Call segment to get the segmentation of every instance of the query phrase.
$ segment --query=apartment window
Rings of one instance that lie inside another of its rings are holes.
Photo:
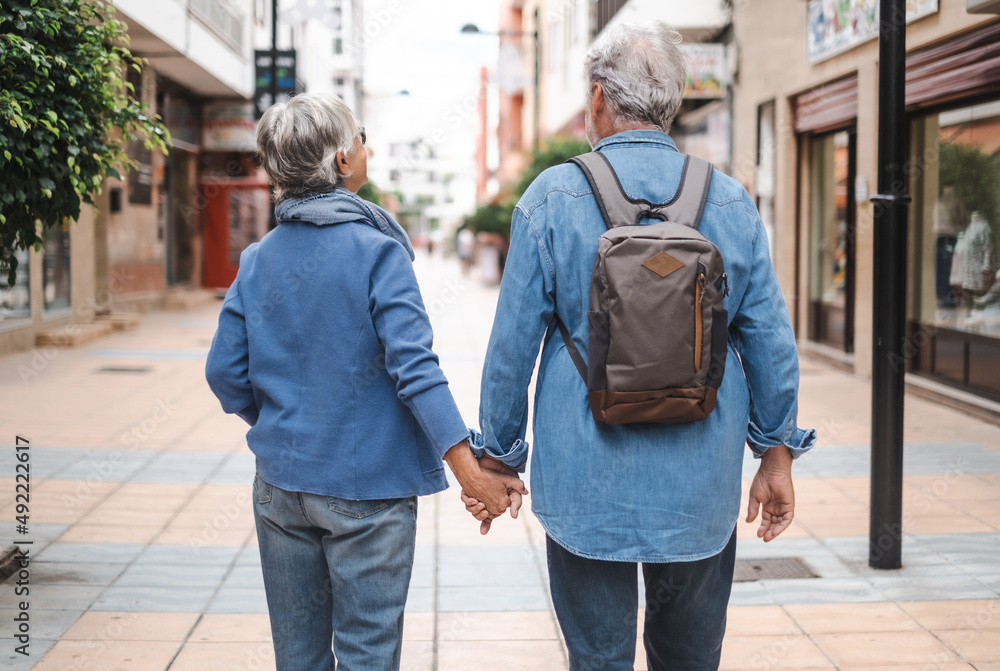
[[[335,55],[342,55],[344,51],[343,44],[343,37],[335,37],[333,45],[333,51]]]

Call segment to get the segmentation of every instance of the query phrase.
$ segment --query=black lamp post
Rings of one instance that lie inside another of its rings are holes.
[[[901,567],[905,347],[907,228],[907,211],[910,200],[904,169],[906,141],[905,118],[905,54],[906,12],[904,0],[880,0],[878,149],[879,159],[878,194],[870,199],[875,203],[874,234],[874,326],[872,392],[871,498],[870,507],[869,566],[878,569],[896,569]]]
[[[540,46],[538,26],[538,12],[535,11],[535,32],[503,30],[497,32],[487,32],[480,30],[478,26],[470,23],[464,25],[461,29],[461,33],[472,35],[484,35],[504,37],[529,37],[533,38],[534,54],[534,107],[533,112],[534,124],[534,148],[539,147],[540,130]]]

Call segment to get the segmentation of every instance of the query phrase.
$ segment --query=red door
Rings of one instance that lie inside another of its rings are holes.
[[[202,186],[205,205],[204,234],[204,286],[210,288],[228,288],[236,278],[240,255],[245,248],[262,238],[271,227],[272,209],[269,184],[256,181],[234,180],[230,182],[213,182]]]

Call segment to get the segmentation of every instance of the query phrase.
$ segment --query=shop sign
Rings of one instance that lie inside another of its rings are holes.
[[[879,0],[809,0],[808,9],[807,53],[808,63],[815,64],[878,37],[879,31]],[[940,0],[906,0],[906,19],[908,23],[938,12]]]
[[[252,152],[256,150],[256,126],[253,103],[233,102],[231,103],[209,103],[204,106],[203,119],[203,149],[209,151],[223,151]]]
[[[274,67],[272,67],[271,50],[255,50],[255,82],[254,105],[255,119],[259,119],[268,108],[275,102],[285,102],[297,92],[297,56],[295,50],[280,50],[276,52]],[[271,85],[272,77],[276,80],[275,91],[276,99],[272,101],[272,89]]]
[[[726,48],[724,44],[705,44],[681,44],[681,50],[687,63],[688,75],[684,97],[689,98],[710,99],[725,97],[725,88],[729,81],[729,73]]]

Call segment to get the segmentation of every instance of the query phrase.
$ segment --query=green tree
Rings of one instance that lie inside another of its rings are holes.
[[[6,272],[11,286],[16,281],[16,251],[41,247],[46,229],[67,219],[78,220],[82,203],[93,205],[104,178],[131,167],[125,150],[129,142],[143,142],[147,148],[167,152],[168,134],[159,117],[152,117],[147,107],[135,97],[134,87],[125,80],[126,68],[141,69],[140,61],[129,53],[127,26],[114,18],[114,9],[101,0],[2,0],[0,7],[0,272]]]
[[[547,169],[565,162],[572,157],[591,151],[590,146],[584,141],[573,138],[557,138],[549,141],[533,152],[532,159],[524,171],[514,189],[505,197],[498,198],[495,202],[479,207],[475,213],[465,221],[464,226],[476,232],[498,233],[509,239],[511,219],[515,206],[534,180]]]
[[[366,182],[359,190],[357,195],[363,199],[381,207],[383,206],[382,193],[378,188],[369,182]]]

